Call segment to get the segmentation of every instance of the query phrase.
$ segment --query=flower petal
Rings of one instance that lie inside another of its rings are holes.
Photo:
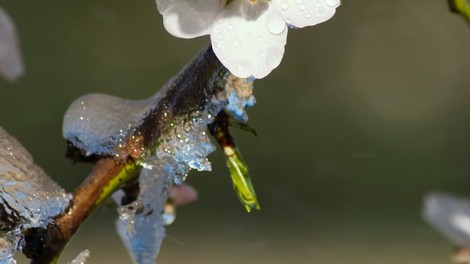
[[[312,26],[326,21],[332,17],[335,13],[336,8],[340,5],[340,0],[271,0],[274,7],[281,15],[287,23],[299,28],[302,28],[308,26]]]
[[[4,10],[0,8],[0,74],[6,79],[10,81],[15,81],[24,74],[24,69],[22,57],[20,52],[18,40],[14,23],[13,22]]]
[[[158,10],[163,16],[163,21],[165,29],[171,34],[177,37],[184,38],[192,38],[209,34],[212,29],[212,25],[219,12],[224,8],[226,0],[156,0]]]
[[[212,45],[215,53],[224,66],[233,74],[241,78],[246,78],[252,76],[256,78],[263,78],[279,65],[282,59],[287,36],[287,27],[281,16],[277,13],[269,2],[263,1],[257,1],[254,3],[244,0],[235,0],[222,11],[216,21],[211,36]]]

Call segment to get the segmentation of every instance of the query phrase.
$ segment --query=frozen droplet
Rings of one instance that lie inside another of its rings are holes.
[[[288,3],[284,1],[284,2],[281,3],[280,7],[284,10],[285,10],[289,8],[289,4]]]
[[[162,217],[164,226],[165,225],[170,225],[175,221],[176,217],[176,207],[171,203],[166,203],[164,207],[164,211]]]
[[[266,22],[267,28],[271,33],[277,35],[281,34],[285,29],[286,31],[286,24],[282,17],[278,15],[275,13],[271,13],[268,17]]]

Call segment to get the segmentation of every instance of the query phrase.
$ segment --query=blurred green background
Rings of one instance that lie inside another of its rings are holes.
[[[241,132],[234,132],[249,166],[263,211],[247,214],[235,197],[221,151],[212,154],[213,173],[192,173],[187,181],[199,190],[199,202],[179,209],[177,221],[167,228],[168,238],[164,241],[158,263],[225,263],[229,264],[280,263],[401,263],[426,264],[449,263],[452,245],[421,220],[422,195],[433,190],[442,190],[470,196],[470,27],[459,17],[449,13],[445,0],[409,0],[381,1],[354,0],[344,2],[333,19],[318,26],[289,32],[288,43],[282,64],[267,78],[255,82],[256,107],[250,110],[250,124],[258,130],[258,139]],[[0,125],[20,140],[34,156],[36,161],[57,181],[71,192],[91,170],[87,165],[73,165],[64,158],[65,145],[61,135],[61,125],[64,112],[73,100],[86,93],[99,92],[134,99],[146,98],[153,94],[210,40],[206,37],[190,40],[177,39],[165,32],[153,1],[74,0],[70,1],[46,0],[42,1],[0,0],[0,4],[15,20],[20,36],[27,73],[16,85],[0,80]],[[87,222],[67,249],[61,262],[65,263],[84,246],[90,248],[92,253],[89,263],[132,263],[114,231],[115,209],[111,206],[103,206]]]

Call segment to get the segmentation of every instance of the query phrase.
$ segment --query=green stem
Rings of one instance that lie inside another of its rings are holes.
[[[448,0],[448,5],[449,3],[450,10],[461,15],[467,22],[470,26],[470,5],[468,2],[468,0]]]

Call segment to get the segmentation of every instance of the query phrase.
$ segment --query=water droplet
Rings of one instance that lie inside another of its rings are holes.
[[[169,225],[173,223],[175,221],[176,217],[176,209],[173,203],[169,203],[167,202],[164,207],[164,211],[162,215],[163,223],[165,225]]]
[[[239,65],[234,65],[233,68],[238,72],[242,70],[242,67]]]
[[[306,6],[302,4],[301,6],[300,4],[300,10],[305,11],[306,10]]]
[[[273,34],[278,35],[282,33],[286,28],[286,24],[282,17],[276,14],[270,14],[266,21],[267,23],[266,25],[268,30]]]
[[[287,10],[289,8],[289,4],[286,2],[282,2],[280,6],[282,8],[280,9]]]
[[[327,0],[326,2],[328,6],[332,7],[336,7],[340,5],[338,4],[341,3],[337,0]]]

